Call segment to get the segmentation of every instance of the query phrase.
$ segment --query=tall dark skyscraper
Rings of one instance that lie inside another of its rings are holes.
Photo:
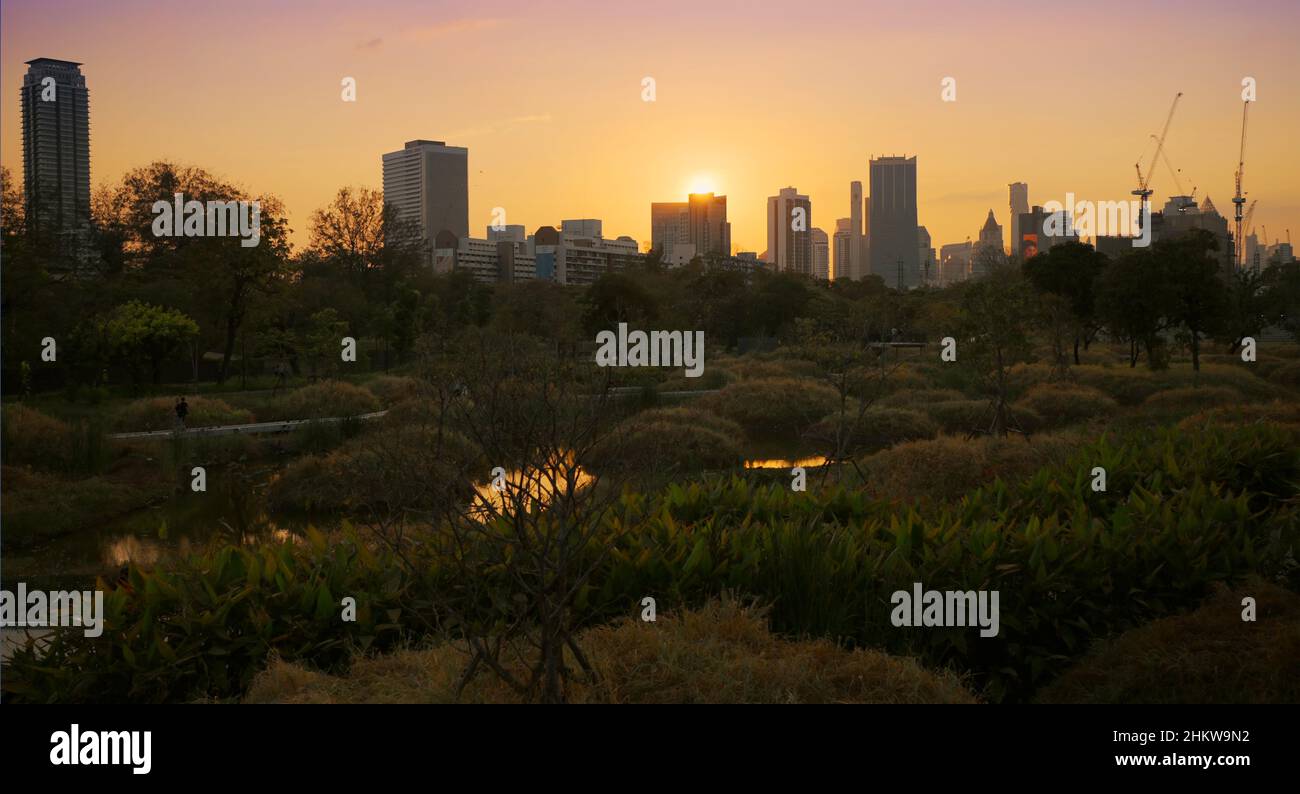
[[[917,157],[884,157],[870,160],[870,186],[868,219],[868,232],[871,273],[880,276],[888,287],[908,289],[921,285],[918,240],[916,178]]]
[[[66,252],[80,258],[88,252],[90,224],[90,177],[88,91],[79,63],[39,57],[29,62],[21,89],[24,183],[28,222],[43,230],[58,235]]]

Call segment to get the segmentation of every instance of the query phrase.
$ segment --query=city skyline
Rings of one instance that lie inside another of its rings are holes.
[[[1185,93],[1165,150],[1187,184],[1228,207],[1240,128],[1240,80],[1248,75],[1259,81],[1247,148],[1247,200],[1260,200],[1253,223],[1280,239],[1300,212],[1300,169],[1289,151],[1289,129],[1300,122],[1300,94],[1288,76],[1300,70],[1292,40],[1300,12],[1284,3],[1258,3],[1228,15],[1212,4],[1180,4],[1114,15],[1105,32],[1047,30],[1022,4],[1003,3],[979,10],[935,2],[925,24],[888,7],[817,3],[794,17],[769,4],[704,10],[695,29],[677,40],[655,39],[662,20],[591,3],[564,3],[541,11],[519,3],[444,4],[429,12],[404,3],[378,3],[391,17],[330,6],[313,15],[299,2],[261,10],[265,25],[247,34],[229,18],[201,11],[187,23],[205,37],[156,32],[180,11],[125,5],[108,10],[87,3],[35,4],[18,1],[4,5],[0,162],[18,179],[22,169],[18,92],[27,59],[46,57],[80,61],[94,97],[91,187],[115,183],[128,170],[162,158],[197,166],[285,202],[297,246],[306,243],[309,216],[345,185],[381,186],[380,155],[418,138],[469,148],[469,229],[483,229],[497,206],[530,230],[568,218],[601,218],[609,234],[650,241],[646,204],[706,189],[729,198],[732,251],[766,249],[766,198],[782,185],[797,184],[825,218],[843,217],[846,182],[866,180],[869,158],[904,153],[918,156],[918,219],[938,246],[971,237],[989,208],[1008,231],[1006,185],[1023,180],[1031,186],[1031,204],[1064,199],[1067,191],[1094,200],[1126,199],[1134,181],[1133,167],[1177,91]],[[874,44],[852,76],[834,71],[839,58],[826,54],[855,24]],[[798,55],[782,70],[759,77],[747,47],[772,43],[778,20],[781,40]],[[587,53],[538,55],[537,44],[553,33],[583,40]],[[945,49],[956,28],[987,31],[989,48]],[[1163,167],[1153,177],[1157,205],[1177,191]],[[1131,44],[1146,52],[1147,80],[1134,82]],[[735,65],[697,78],[723,47]],[[793,98],[810,111],[788,118],[769,109]],[[356,77],[358,102],[340,101],[340,79]],[[940,80],[955,77],[957,102],[942,102]],[[699,42],[722,31],[734,42],[705,48]],[[645,76],[655,77],[655,102],[642,101]],[[825,13],[834,8],[847,24],[824,25]],[[470,56],[488,46],[498,55],[488,62]],[[595,51],[603,55],[599,71],[586,68]],[[883,68],[904,51],[906,68]],[[585,101],[579,108],[568,101],[577,85]],[[600,39],[611,25],[629,36]],[[924,32],[927,48],[906,50]],[[1225,24],[1246,15],[1259,25]],[[1075,62],[1090,63],[1086,75],[1072,70]],[[213,68],[186,70],[195,58]],[[516,53],[509,42],[534,42]]]

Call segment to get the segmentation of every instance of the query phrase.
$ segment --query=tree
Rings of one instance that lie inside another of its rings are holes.
[[[1054,246],[1024,262],[1023,270],[1030,283],[1038,293],[1058,296],[1068,310],[1073,332],[1073,358],[1076,365],[1080,363],[1079,350],[1081,342],[1087,349],[1099,327],[1096,316],[1096,284],[1109,260],[1089,245],[1073,241]]]
[[[994,271],[986,278],[973,281],[963,296],[957,360],[972,365],[992,396],[989,434],[997,436],[1006,436],[1009,425],[1007,372],[1013,364],[1025,360],[1030,350],[1030,333],[1034,307],[1033,292],[1019,270],[1005,266]]]
[[[1109,265],[1103,272],[1097,283],[1097,314],[1113,335],[1129,343],[1130,368],[1135,367],[1143,348],[1147,351],[1149,368],[1162,367],[1162,340],[1160,334],[1168,325],[1173,297],[1163,260],[1147,247],[1127,252]]]
[[[141,381],[142,364],[147,361],[154,385],[160,382],[162,363],[179,350],[191,339],[198,335],[198,325],[182,312],[136,301],[132,301],[115,308],[102,322],[101,333],[112,354],[122,362],[132,374],[137,386]]]
[[[1227,286],[1221,274],[1221,263],[1217,255],[1218,241],[1209,231],[1194,228],[1184,236],[1155,244],[1155,253],[1168,277],[1172,297],[1169,319],[1184,329],[1189,339],[1194,371],[1199,372],[1201,339],[1222,329],[1228,309]]]
[[[638,326],[654,321],[659,315],[659,301],[635,279],[628,273],[608,272],[599,277],[588,289],[583,299],[586,306],[583,324],[587,331],[593,334],[603,330],[615,328],[619,323],[627,323],[631,326]]]

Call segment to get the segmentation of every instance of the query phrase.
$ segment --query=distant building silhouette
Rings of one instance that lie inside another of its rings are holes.
[[[38,58],[27,62],[28,68],[21,87],[21,114],[25,197],[27,221],[34,228],[55,235],[65,254],[85,263],[91,256],[90,173],[88,91],[79,63],[48,58]]]
[[[1008,251],[1012,256],[1018,253],[1021,243],[1021,236],[1020,217],[1030,212],[1027,184],[1022,182],[1009,183],[1010,236],[1008,247]]]
[[[937,285],[939,280],[935,250],[932,246],[932,239],[926,227],[918,225],[918,256],[921,274],[921,283],[930,286]]]
[[[975,248],[969,239],[964,242],[944,245],[940,250],[939,280],[941,286],[946,286],[969,279]]]
[[[830,261],[829,240],[825,231],[819,228],[812,228],[811,233],[812,259],[812,274],[814,278],[821,280],[828,280],[830,276],[829,265]]]
[[[813,221],[809,196],[798,193],[795,187],[787,187],[780,190],[777,195],[768,198],[767,222],[768,226],[768,260],[775,271],[801,273],[807,275],[813,275],[812,243],[811,230]],[[796,212],[802,210],[802,223],[797,222]]]
[[[844,277],[850,280],[860,280],[866,275],[868,258],[865,233],[864,218],[865,207],[862,181],[853,181],[850,185],[850,229],[851,241],[847,252],[848,256],[845,263]]]
[[[674,265],[686,264],[697,255],[729,258],[731,254],[731,228],[727,218],[726,197],[707,193],[689,194],[687,202],[654,202],[651,206],[651,248],[661,251],[665,262]]]
[[[833,274],[835,280],[853,280],[853,269],[852,250],[856,241],[852,231],[852,218],[841,218],[836,220],[836,228],[833,238]]]
[[[868,216],[868,243],[872,274],[880,276],[889,287],[908,289],[918,286],[921,280],[917,230],[917,157],[874,157],[870,162],[870,190]]]
[[[1029,212],[1019,216],[1020,241],[1015,253],[1023,262],[1041,251],[1046,251],[1054,245],[1078,238],[1073,227],[1073,221],[1065,210],[1052,213],[1047,213],[1042,206],[1033,206]]]
[[[431,258],[433,245],[442,231],[449,231],[457,238],[467,238],[469,232],[468,209],[468,148],[448,146],[443,141],[413,140],[407,142],[402,150],[382,154],[384,202],[395,207],[400,220],[412,222]]]

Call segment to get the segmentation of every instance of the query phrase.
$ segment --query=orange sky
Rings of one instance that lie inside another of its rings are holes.
[[[0,163],[22,174],[18,92],[26,59],[50,57],[81,61],[91,92],[92,180],[96,186],[116,180],[128,169],[162,157],[201,166],[255,190],[277,193],[287,204],[296,243],[305,243],[308,217],[343,184],[381,185],[381,154],[415,138],[439,139],[470,150],[470,233],[481,237],[496,205],[529,230],[564,218],[601,217],[607,235],[649,239],[649,203],[680,200],[702,178],[727,196],[735,250],[764,250],[766,197],[789,184],[812,196],[812,224],[833,233],[836,218],[848,216],[849,181],[866,178],[871,154],[918,155],[920,218],[938,246],[975,236],[989,208],[1007,225],[1007,182],[1028,181],[1031,201],[1128,199],[1137,159],[1162,124],[1175,92],[1184,91],[1166,149],[1188,183],[1229,213],[1240,126],[1241,78],[1252,75],[1259,85],[1247,145],[1246,188],[1271,239],[1300,229],[1300,168],[1294,144],[1300,125],[1300,4],[1293,2],[1097,2],[1073,5],[1013,2],[579,2],[276,2],[168,3],[5,0],[0,18]],[[1173,188],[1163,165],[1152,180],[1159,203]],[[957,102],[942,103],[939,82],[947,75],[957,80]],[[340,101],[340,79],[357,78],[358,102]],[[657,80],[657,102],[641,101],[644,76]]]

